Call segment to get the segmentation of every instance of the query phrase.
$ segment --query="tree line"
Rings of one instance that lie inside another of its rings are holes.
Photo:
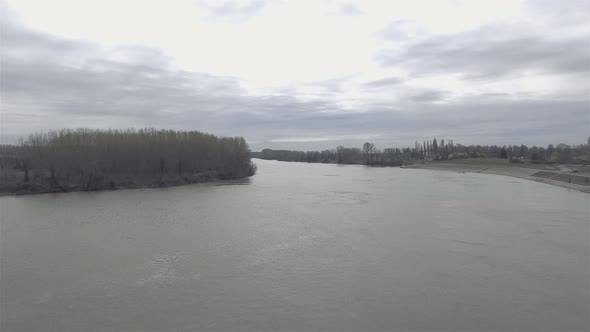
[[[438,141],[435,137],[433,140],[416,141],[413,147],[378,149],[373,143],[367,142],[360,148],[348,148],[341,146],[331,149],[320,151],[298,151],[265,149],[260,152],[253,152],[252,157],[271,160],[319,163],[360,164],[379,166],[398,166],[415,162],[470,158],[498,158],[509,159],[513,162],[554,163],[572,163],[585,164],[590,163],[590,137],[586,144],[572,145],[560,144],[556,145],[550,144],[546,147],[519,145],[468,145],[456,144],[451,140],[442,139]]]
[[[255,173],[255,166],[250,159],[250,150],[245,140],[241,137],[220,137],[196,131],[185,131],[144,129],[104,130],[82,129],[62,129],[43,133],[39,132],[18,140],[17,144],[7,145],[0,145],[0,173],[2,182],[0,191],[5,192],[23,191],[28,192],[64,191],[114,189],[122,187],[163,186],[204,181],[208,180],[244,177]]]

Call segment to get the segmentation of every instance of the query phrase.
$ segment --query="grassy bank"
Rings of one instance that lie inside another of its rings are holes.
[[[540,163],[532,163],[528,162],[522,163],[510,163],[508,159],[504,158],[467,158],[465,159],[459,159],[447,160],[435,161],[428,163],[434,165],[439,164],[462,165],[467,165],[489,167],[511,167],[532,169],[547,170],[559,170],[559,167],[552,164]]]

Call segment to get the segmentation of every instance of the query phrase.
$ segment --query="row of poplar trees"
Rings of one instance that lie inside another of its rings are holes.
[[[50,181],[54,185],[65,190],[69,186],[79,187],[98,186],[102,183],[109,183],[112,187],[114,181],[122,181],[147,183],[161,181],[162,177],[173,178],[185,178],[186,182],[195,182],[196,177],[206,175],[212,178],[234,178],[252,175],[255,171],[255,167],[250,160],[250,150],[245,140],[240,137],[220,137],[196,131],[185,131],[144,129],[104,130],[82,129],[64,129],[43,133],[35,133],[26,138],[21,138],[15,145],[1,145],[0,150],[0,167],[5,170],[10,169],[19,170],[24,183],[42,180]]]

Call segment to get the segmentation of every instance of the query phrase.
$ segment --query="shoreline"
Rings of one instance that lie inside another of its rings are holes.
[[[399,166],[369,165],[363,164],[349,164],[327,163],[296,161],[285,161],[270,159],[252,158],[254,159],[269,160],[281,162],[310,163],[308,164],[327,164],[349,166],[382,167],[398,167],[404,169],[423,169],[439,171],[447,171],[463,173],[476,173],[505,176],[523,179],[560,187],[575,190],[586,193],[590,193],[590,185],[583,185],[534,176],[532,175],[542,171],[554,172],[557,174],[568,174],[574,176],[579,176],[555,169],[542,169],[530,168],[507,165],[502,166],[491,164],[461,164],[438,162],[434,163],[414,164]]]
[[[193,181],[161,183],[153,184],[129,184],[118,186],[115,188],[102,187],[88,190],[80,190],[76,189],[68,190],[55,190],[55,188],[51,189],[32,191],[2,192],[0,192],[0,197],[13,196],[22,196],[46,194],[63,194],[85,192],[95,192],[118,191],[128,190],[149,189],[157,189],[175,187],[191,185],[224,181],[228,181],[249,178],[255,174],[250,174],[250,175],[231,177],[225,177],[221,178],[213,177],[199,178]]]
[[[463,164],[426,163],[424,164],[414,164],[401,167],[407,169],[421,169],[458,172],[463,173],[475,173],[496,175],[512,177],[533,181],[575,190],[586,193],[590,193],[590,186],[586,185],[582,185],[544,178],[538,177],[532,175],[544,170],[538,169],[525,168],[514,166],[480,165]],[[570,173],[555,172],[559,174],[568,174]]]

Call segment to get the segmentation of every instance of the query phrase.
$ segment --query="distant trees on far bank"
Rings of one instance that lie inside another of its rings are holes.
[[[339,146],[334,149],[319,151],[303,151],[277,150],[265,149],[260,152],[252,152],[252,157],[269,160],[288,161],[315,163],[359,164],[370,165],[395,166],[400,166],[403,162],[401,149],[386,149],[382,152],[377,149],[373,144],[367,142],[362,149],[358,148],[347,148],[343,146]]]
[[[15,145],[0,145],[0,165],[1,177],[0,192],[26,191],[35,192],[113,189],[124,187],[160,186],[248,176],[255,172],[255,167],[250,160],[250,151],[244,139],[240,137],[220,137],[196,131],[186,131],[143,129],[137,130],[131,129],[119,130],[64,129],[43,133],[35,133],[26,138],[21,138]]]
[[[574,163],[585,164],[590,163],[590,137],[587,144],[571,146],[565,144],[551,145],[543,147],[520,145],[507,146],[489,145],[471,145],[467,146],[455,143],[451,140],[442,139],[438,142],[436,138],[431,141],[427,139],[421,143],[416,141],[414,147],[398,148],[386,148],[381,151],[373,143],[367,142],[363,144],[362,148],[347,148],[340,145],[334,149],[319,151],[298,151],[265,149],[260,152],[253,152],[252,156],[257,158],[273,160],[319,163],[360,164],[380,166],[398,166],[415,162],[469,158],[502,158],[514,161],[523,161],[543,163]]]

